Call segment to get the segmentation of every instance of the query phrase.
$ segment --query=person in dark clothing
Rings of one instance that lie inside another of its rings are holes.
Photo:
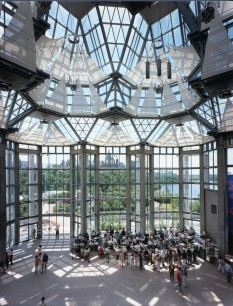
[[[11,248],[8,252],[9,260],[9,262],[12,266],[13,264],[13,248]]]
[[[42,265],[41,272],[42,274],[45,269],[46,271],[48,260],[48,255],[45,253],[44,252],[42,259]]]
[[[59,226],[56,226],[55,231],[57,240],[59,237]]]
[[[192,253],[193,261],[195,264],[197,260],[197,247],[194,245],[192,249]]]
[[[168,270],[169,268],[169,274],[171,282],[172,281],[174,281],[174,271],[175,267],[173,263],[171,261],[169,264]]]
[[[192,251],[190,247],[187,249],[187,264],[191,265],[192,263]]]
[[[183,247],[182,254],[182,260],[183,264],[186,264],[187,262],[187,250],[184,248]]]
[[[5,259],[5,265],[7,271],[9,267],[9,257],[8,252],[6,252]]]
[[[143,265],[143,260],[142,251],[140,251],[139,254],[139,259],[140,269],[142,269]]]

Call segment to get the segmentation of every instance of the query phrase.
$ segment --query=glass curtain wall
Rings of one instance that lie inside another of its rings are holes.
[[[84,228],[90,233],[98,227],[102,230],[129,228],[132,232],[139,232],[142,227],[147,232],[154,228],[179,226],[179,206],[183,205],[185,227],[193,227],[198,230],[200,226],[200,147],[180,149],[181,156],[178,148],[155,148],[140,145],[127,148],[128,160],[125,147],[98,147],[87,145],[83,146],[77,145],[71,149],[67,147],[42,147],[42,223],[43,235],[55,235],[55,226],[60,226],[60,233],[70,234],[70,215],[73,228],[72,232],[75,237],[81,232],[83,221],[85,224]],[[20,224],[20,242],[32,238],[32,230],[37,227],[38,218],[38,161],[40,149],[36,146],[19,145],[19,182]],[[7,174],[7,201],[8,243],[14,240],[15,201],[14,172],[14,144],[9,142],[7,150],[6,168]],[[204,145],[204,159],[205,171],[208,171],[210,188],[217,189],[217,176],[216,143]],[[182,159],[182,170],[178,168]],[[129,198],[127,207],[127,185]],[[126,224],[127,213],[130,224]],[[70,204],[72,200],[72,211],[70,211]],[[127,166],[129,172],[127,180]],[[183,174],[180,179],[180,170]],[[179,194],[182,187],[182,196]]]
[[[38,159],[39,149],[37,146],[25,145],[19,144],[19,195],[20,217],[20,241],[24,241],[32,238],[32,230],[37,228],[38,216]]]
[[[60,234],[70,234],[70,147],[42,147],[42,216],[42,227],[43,235],[55,235],[55,227],[59,226]]]
[[[99,150],[99,205],[100,227],[101,230],[112,229],[116,230],[121,229],[126,227],[126,148],[122,147],[100,147]]]
[[[147,233],[153,229],[153,210],[151,206],[153,205],[153,199],[152,193],[153,185],[152,174],[151,176],[153,166],[151,158],[152,156],[152,148],[146,145],[142,144],[141,145],[135,146],[129,148],[129,161],[130,191],[130,229],[133,233],[136,232],[142,232],[142,234]]]
[[[97,195],[97,182],[100,182],[97,178],[98,174],[98,170],[96,164],[98,153],[98,148],[94,146],[83,144],[85,145],[78,145],[73,147],[71,152],[73,161],[72,164],[72,199],[73,209],[72,213],[73,231],[73,235],[76,236],[79,234],[83,234],[82,229],[90,233],[96,228],[96,220],[98,212],[97,207]]]
[[[187,228],[193,227],[197,232],[200,232],[200,147],[187,147],[182,149],[183,152],[182,157],[182,167],[183,189],[183,208],[184,226]]]
[[[7,247],[9,247],[15,243],[15,211],[16,207],[15,186],[15,146],[13,142],[9,141],[7,141],[6,158],[6,220],[7,224],[6,233],[7,237],[6,238]]]
[[[179,174],[180,176],[179,167],[179,148],[154,148],[154,218],[154,226],[156,229],[164,227],[175,227],[179,226]]]
[[[209,143],[204,145],[203,148],[204,168],[204,188],[207,189],[214,190],[218,190],[218,178],[217,159],[217,153],[216,142],[212,142],[214,143]]]

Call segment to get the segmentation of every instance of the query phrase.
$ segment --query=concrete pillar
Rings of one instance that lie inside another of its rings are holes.
[[[100,179],[100,172],[99,151],[99,147],[98,149],[98,153],[99,154],[95,155],[95,185],[96,183],[95,190],[95,213],[95,230],[99,229],[100,227],[100,183],[99,185]]]
[[[206,228],[205,223],[206,218],[205,213],[205,199],[204,182],[204,165],[203,146],[201,147],[200,156],[200,230],[201,234]]]
[[[1,200],[0,203],[0,264],[4,264],[5,262],[6,246],[6,166],[5,168],[6,162],[5,156],[6,146],[6,132],[4,131],[0,131],[0,182],[1,180],[0,189]]]
[[[42,227],[42,182],[43,184],[42,179],[42,147],[39,148],[38,161],[38,225],[37,229],[41,229],[41,239],[43,234]]]
[[[224,137],[221,135],[219,135],[216,141],[217,141],[218,163],[218,239],[217,243],[219,248],[219,253],[224,256],[225,256],[226,250],[226,233],[228,233],[227,217],[227,199],[225,185],[226,187],[226,159],[224,145]]]

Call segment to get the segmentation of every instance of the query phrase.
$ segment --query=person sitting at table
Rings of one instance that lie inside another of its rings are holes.
[[[90,249],[88,247],[86,248],[85,249],[83,253],[83,258],[85,259],[89,257],[90,253]]]
[[[99,244],[98,249],[98,253],[100,256],[101,257],[105,256],[104,255],[104,250],[101,244],[100,246]]]

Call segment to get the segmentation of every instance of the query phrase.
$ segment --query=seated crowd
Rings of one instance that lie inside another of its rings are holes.
[[[131,264],[132,267],[142,267],[143,260],[147,264],[151,264],[152,268],[159,271],[161,266],[163,267],[171,262],[178,266],[182,263],[189,265],[196,262],[196,257],[198,253],[200,245],[196,242],[194,242],[195,232],[193,228],[181,230],[163,227],[163,229],[151,231],[149,234],[134,233],[125,231],[125,229],[113,231],[114,230],[107,230],[102,232],[99,230],[92,232],[90,236],[86,233],[85,235],[79,235],[75,240],[73,244],[73,249],[83,257],[84,250],[97,251],[100,257],[109,257],[110,251],[118,261],[119,259],[122,267],[127,259],[127,264]]]

